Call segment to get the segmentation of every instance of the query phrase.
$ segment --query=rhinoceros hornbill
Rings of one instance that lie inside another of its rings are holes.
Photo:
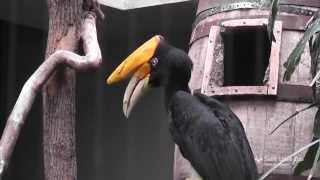
[[[215,99],[199,93],[191,94],[188,85],[193,65],[191,60],[185,52],[172,46],[161,35],[156,35],[146,42],[125,59],[107,79],[107,85],[124,79],[131,75],[132,77],[128,85],[124,96],[123,109],[125,116],[128,117],[133,107],[144,92],[149,87],[156,87],[163,86],[165,95],[165,105],[168,111],[170,117],[169,126],[170,132],[174,141],[178,146],[183,156],[188,159],[193,167],[204,180],[257,180],[257,170],[253,154],[247,139],[245,132],[241,123],[237,116],[224,104]]]

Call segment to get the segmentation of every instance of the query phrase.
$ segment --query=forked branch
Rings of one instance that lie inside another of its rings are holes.
[[[83,42],[83,48],[85,55],[81,56],[72,52],[63,50],[59,50],[52,54],[49,58],[44,61],[25,83],[15,104],[12,111],[9,116],[7,120],[6,125],[1,138],[0,143],[0,179],[2,178],[3,172],[8,165],[9,161],[19,135],[21,127],[24,123],[27,116],[31,108],[35,98],[39,91],[41,91],[42,87],[55,70],[58,65],[66,65],[76,70],[81,71],[91,69],[95,69],[99,67],[102,61],[101,53],[97,38],[96,26],[95,24],[96,18],[94,14],[88,13],[84,18],[81,29],[81,38]]]

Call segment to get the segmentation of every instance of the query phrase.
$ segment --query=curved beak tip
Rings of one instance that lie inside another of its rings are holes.
[[[127,113],[124,113],[125,118],[128,120],[129,120],[129,115],[131,114]]]
[[[130,119],[129,118],[130,113],[128,108],[129,102],[128,100],[124,100],[123,103],[123,109],[124,117],[125,115],[126,119]]]
[[[106,80],[106,84],[109,85],[110,85],[118,81],[117,77],[116,77],[112,74],[108,76]]]
[[[107,80],[106,78],[106,83],[107,85],[111,85],[113,83],[109,77]]]

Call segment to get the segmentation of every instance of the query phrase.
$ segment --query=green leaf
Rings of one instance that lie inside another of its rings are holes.
[[[273,33],[274,26],[276,18],[278,13],[279,5],[279,0],[273,0],[272,3],[271,8],[272,6],[270,15],[268,19],[267,31],[270,42],[273,41],[275,41],[275,37]]]
[[[319,63],[320,63],[318,59],[319,59],[320,51],[320,35],[318,34],[316,34],[314,38],[310,38],[309,43],[311,59],[311,72],[313,76],[315,76],[317,72],[317,67]]]
[[[298,163],[294,170],[294,173],[293,173],[295,176],[300,175],[305,171],[311,169],[313,165],[314,160],[318,149],[319,147],[319,143],[316,144],[310,147],[305,155],[304,159]],[[313,136],[312,142],[313,142],[319,139],[315,137],[314,137]],[[318,160],[319,162],[319,159]]]
[[[315,116],[314,120],[313,133],[315,137],[319,138],[320,136],[320,108],[318,108],[318,109]]]
[[[320,146],[318,146],[317,151],[315,157],[313,161],[313,164],[311,169],[309,173],[308,179],[306,180],[311,180],[311,179],[313,176],[317,167],[320,154]]]
[[[284,66],[286,69],[284,76],[284,80],[289,81],[296,67],[299,63],[301,56],[305,48],[306,44],[313,35],[319,31],[320,31],[320,20],[319,11],[315,16],[313,21],[310,24],[310,25],[305,32],[303,36],[294,49],[289,56],[289,57]]]
[[[294,175],[301,175],[303,172],[312,168],[314,170],[316,165],[319,160],[319,155],[320,151],[319,144],[318,142],[315,146],[312,146],[310,147],[305,155],[304,159],[300,162],[298,164],[295,168],[294,171]],[[313,142],[319,139],[320,131],[320,108],[318,108],[317,112],[314,119],[314,126],[313,130],[314,136],[312,142]],[[311,171],[309,176],[313,174],[313,171]]]
[[[272,134],[285,123],[289,120],[296,116],[302,112],[303,112],[315,106],[316,105],[318,104],[316,103],[312,103],[314,104],[311,104],[305,108],[302,109],[295,112],[288,117],[276,126],[269,134],[270,135]]]

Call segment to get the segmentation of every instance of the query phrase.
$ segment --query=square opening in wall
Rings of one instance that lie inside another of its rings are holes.
[[[267,30],[268,19],[264,18],[258,18],[256,19],[239,19],[225,20],[219,25],[214,25],[210,27],[207,51],[205,60],[201,90],[202,93],[211,96],[249,95],[269,95],[273,96],[277,95],[278,85],[281,41],[282,29],[282,21],[275,21],[273,32],[275,40],[271,42],[268,37]]]
[[[267,30],[266,26],[242,26],[238,27],[227,27],[221,32],[221,36],[223,41],[224,47],[224,86],[262,86],[264,83],[265,74],[268,66],[271,48],[271,44],[268,38]]]

